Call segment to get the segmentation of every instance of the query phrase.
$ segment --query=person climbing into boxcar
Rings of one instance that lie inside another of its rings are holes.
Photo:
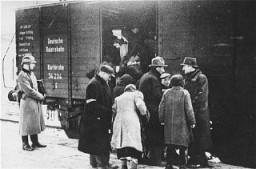
[[[184,83],[182,75],[176,74],[171,77],[172,88],[165,91],[162,97],[159,107],[159,116],[160,122],[164,124],[164,139],[167,146],[167,162],[166,169],[173,169],[173,162],[172,155],[176,148],[180,150],[180,169],[182,169],[186,167],[187,158],[185,153],[188,146],[192,133],[191,128],[195,128],[195,119],[193,109],[189,92],[187,90],[183,89]]]
[[[143,75],[140,64],[141,63],[140,60],[141,60],[139,56],[129,56],[129,59],[128,57],[126,62],[125,60],[125,64],[121,67],[120,68],[119,72],[117,74],[118,76],[122,76],[124,74],[129,74],[133,79],[133,83],[136,84],[136,83],[141,77]]]
[[[145,50],[145,46],[144,41],[145,37],[144,36],[144,32],[141,31],[141,26],[140,28],[139,23],[133,23],[132,26],[128,26],[128,30],[124,31],[124,34],[128,41],[128,54],[129,58],[127,59],[128,61],[130,57],[134,57],[138,56],[140,59],[140,66],[143,73],[145,73],[148,71],[148,67],[149,63],[148,64],[147,54]]]
[[[102,53],[104,54],[102,54],[105,58],[105,56],[109,56],[111,58],[113,65],[118,66],[116,65],[120,65],[121,58],[120,57],[120,49],[115,47],[113,44],[117,37],[113,35],[112,30],[108,30],[104,32],[103,37],[103,46],[102,50],[103,49]]]
[[[20,113],[19,130],[20,134],[22,137],[22,149],[28,151],[32,151],[36,148],[43,148],[47,146],[42,144],[38,141],[38,134],[42,132],[45,128],[45,124],[43,116],[42,107],[42,103],[44,100],[44,95],[41,94],[38,90],[37,81],[36,77],[33,72],[35,65],[36,62],[34,57],[30,54],[26,54],[22,59],[22,69],[19,74],[16,80],[20,91],[22,92],[20,103]],[[30,135],[31,143],[32,141],[32,146],[30,146],[28,139],[28,135]]]
[[[160,78],[160,75],[165,72],[164,68],[168,66],[165,63],[163,58],[158,56],[158,57],[153,58],[150,65],[149,64],[150,70],[150,71],[142,76],[138,83],[139,89],[143,94],[144,96],[146,105],[150,114],[150,118],[149,123],[146,129],[147,143],[147,145],[149,149],[149,164],[152,165],[161,165],[162,159],[161,160],[162,155],[163,143],[163,127],[159,121],[159,118],[158,107],[162,97],[162,90]]]
[[[85,106],[84,111],[82,115],[80,126],[80,136],[78,146],[78,150],[86,153],[90,154],[90,164],[93,168],[97,167],[103,169],[113,168],[117,167],[109,165],[110,151],[110,144],[111,132],[110,134],[112,115],[112,100],[109,86],[108,85],[108,81],[114,73],[114,69],[107,65],[102,65],[99,70],[99,72],[95,75],[88,84],[86,91]]]
[[[122,169],[127,169],[127,160],[131,161],[131,169],[137,169],[138,159],[141,158],[143,149],[141,134],[140,117],[144,116],[146,119],[146,113],[147,109],[145,104],[142,92],[136,90],[135,84],[129,84],[124,88],[124,93],[115,99],[112,109],[114,113],[113,132],[111,143],[112,147],[117,150],[117,155],[118,159],[121,159],[122,163]]]
[[[144,41],[145,49],[145,53],[147,57],[145,57],[145,61],[144,61],[146,65],[149,65],[152,59],[155,57],[156,53],[156,36],[153,30],[149,30],[151,31],[148,31],[148,35],[146,39]],[[148,71],[148,67],[146,67],[142,70]],[[144,68],[144,65],[143,66]]]
[[[188,162],[189,165],[194,166],[205,167],[209,167],[207,159],[205,153],[206,150],[210,148],[212,144],[211,140],[210,127],[210,116],[208,106],[208,80],[207,78],[198,67],[197,63],[196,58],[189,57],[185,57],[183,63],[181,64],[183,67],[182,69],[185,75],[185,83],[184,87],[190,93],[196,120],[197,124],[193,131],[194,137],[194,141],[189,147],[189,153],[191,158]]]
[[[118,29],[116,30],[112,30],[113,36],[116,36],[116,38],[113,43],[113,47],[114,45],[119,51],[120,61],[119,65],[122,66],[123,66],[124,58],[128,53],[128,42],[127,38],[123,35],[122,30]]]

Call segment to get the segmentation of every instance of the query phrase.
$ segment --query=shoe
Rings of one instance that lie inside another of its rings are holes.
[[[22,149],[26,151],[33,151],[35,149],[32,147],[28,144],[23,144]]]
[[[44,148],[48,145],[43,145],[39,143],[35,144],[33,142],[32,147],[32,148],[36,148],[36,147],[40,148]]]
[[[166,169],[174,169],[172,165],[168,164],[167,164],[165,168]]]

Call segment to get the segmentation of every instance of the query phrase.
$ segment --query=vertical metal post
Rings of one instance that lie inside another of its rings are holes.
[[[44,79],[44,65],[43,52],[44,48],[43,50],[43,31],[42,18],[41,7],[39,7],[38,11],[39,9],[39,46],[40,50],[39,48],[40,53],[38,54],[40,54],[39,59],[40,57],[40,79]]]
[[[103,46],[102,42],[103,44],[102,35],[103,33],[102,26],[103,28],[102,23],[103,23],[102,20],[102,16],[101,3],[99,5],[98,11],[99,9],[99,34],[100,38],[99,36],[100,42],[100,54],[99,52],[100,56],[100,63],[102,63],[103,59],[102,53],[103,55],[102,48],[102,44]]]
[[[68,107],[71,108],[72,106],[72,58],[71,51],[72,53],[71,49],[72,51],[71,44],[71,17],[70,8],[68,4],[67,3],[64,7],[68,8],[67,9],[67,46],[68,62]]]

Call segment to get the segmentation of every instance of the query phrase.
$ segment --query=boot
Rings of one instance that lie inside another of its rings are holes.
[[[34,150],[33,147],[30,146],[28,142],[28,136],[22,136],[22,143],[23,141],[22,149],[26,151],[33,151]]]
[[[47,145],[43,145],[38,142],[38,136],[39,135],[35,134],[30,136],[32,143],[32,147],[34,148],[38,147],[39,148],[45,148],[46,146]]]

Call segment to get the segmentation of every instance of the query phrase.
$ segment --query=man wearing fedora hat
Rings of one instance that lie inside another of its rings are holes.
[[[194,141],[189,147],[189,153],[191,157],[188,163],[188,165],[205,167],[209,166],[205,155],[205,151],[211,147],[212,141],[211,143],[210,126],[210,118],[208,106],[208,79],[201,71],[198,67],[197,63],[196,58],[189,57],[185,57],[185,58],[182,64],[183,68],[182,69],[185,75],[186,75],[184,88],[190,92],[191,98],[194,111],[196,120],[196,126],[193,130],[194,137]]]
[[[159,165],[161,164],[161,160],[163,145],[163,127],[159,121],[159,116],[158,107],[160,103],[162,96],[162,89],[161,82],[160,78],[161,74],[165,72],[164,68],[168,66],[165,63],[163,58],[158,56],[158,57],[153,58],[150,65],[149,64],[150,69],[149,72],[145,73],[141,78],[138,85],[140,90],[144,95],[145,102],[147,107],[150,114],[150,118],[149,123],[146,129],[147,143],[147,145],[149,149],[150,155],[149,160],[151,165]]]

